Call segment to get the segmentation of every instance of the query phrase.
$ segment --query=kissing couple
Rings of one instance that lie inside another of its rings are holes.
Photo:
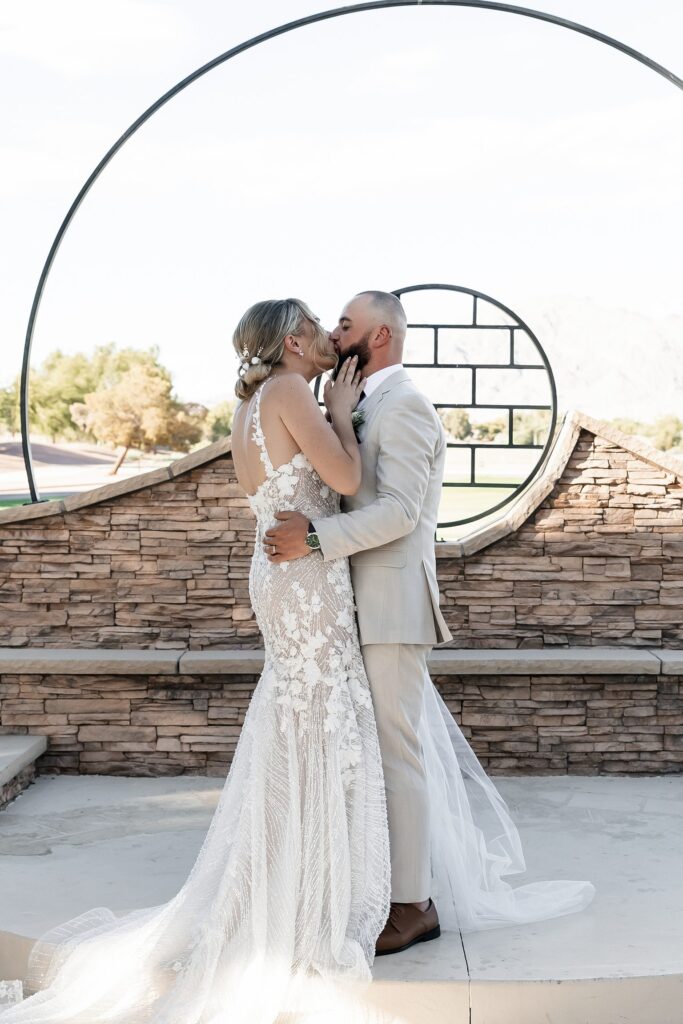
[[[434,543],[446,450],[445,431],[430,401],[413,383],[401,362],[407,325],[403,305],[392,293],[364,291],[350,299],[329,334],[306,304],[296,299],[260,301],[245,312],[232,337],[240,362],[232,437],[235,472],[257,522],[248,591],[265,648],[264,667],[250,701],[233,760],[203,844],[183,887],[168,903],[115,915],[99,907],[43,935],[31,952],[29,980],[36,993],[0,1014],[0,1024],[112,1024],[273,1024],[322,1007],[325,1021],[390,1020],[365,999],[375,955],[397,955],[417,943],[439,940],[440,930],[481,930],[569,914],[588,906],[596,890],[588,881],[535,881],[513,888],[502,876],[526,871],[520,838],[506,806],[430,679],[427,660],[431,647],[453,639],[439,609]],[[323,373],[331,373],[323,388],[325,416],[309,384]]]

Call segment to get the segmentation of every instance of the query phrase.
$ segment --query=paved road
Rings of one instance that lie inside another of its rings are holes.
[[[91,489],[106,483],[136,475],[164,464],[159,456],[124,463],[114,478],[111,474],[111,468],[117,457],[116,453],[103,451],[90,444],[71,444],[54,445],[35,442],[32,446],[33,461],[40,495],[45,498],[58,497]],[[20,441],[0,441],[0,502],[17,501],[28,502],[30,498]]]

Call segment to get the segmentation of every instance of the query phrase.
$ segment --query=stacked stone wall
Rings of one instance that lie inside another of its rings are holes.
[[[442,610],[454,636],[453,647],[522,647],[612,645],[683,648],[683,484],[675,473],[647,462],[614,443],[582,429],[573,452],[552,491],[518,529],[480,551],[463,557],[438,559]]]
[[[262,643],[249,603],[248,580],[255,524],[246,498],[237,483],[229,453],[180,476],[79,509],[74,509],[26,522],[0,524],[0,646],[111,648],[257,647]]]
[[[258,675],[49,675],[8,673],[0,677],[1,732],[47,735],[49,748],[37,761],[38,772],[114,774],[149,776],[192,774],[224,776],[231,760]],[[683,677],[669,674],[609,674],[580,675],[436,675],[433,681],[489,774],[639,774],[679,772],[683,763]]]
[[[246,498],[237,483],[229,448],[206,463],[128,493],[119,493],[83,507],[73,507],[29,520],[0,518],[0,646],[111,648],[258,648],[262,642],[249,602],[248,578],[255,526]],[[583,428],[560,476],[550,492],[517,528],[477,549],[475,543],[436,544],[442,610],[454,636],[451,646],[477,648],[614,645],[683,648],[683,486],[680,475]]]
[[[249,602],[248,581],[255,527],[247,500],[236,481],[228,442],[220,442],[140,481],[125,481],[56,504],[0,511],[0,647],[100,650],[260,648],[262,643]],[[475,531],[460,542],[436,545],[441,605],[454,637],[450,646],[463,649],[611,647],[660,651],[683,649],[683,464],[583,417],[568,431],[556,465],[521,497],[507,519]],[[258,674],[111,673],[104,668],[94,675],[8,671],[0,677],[0,733],[37,733],[49,737],[48,749],[38,760],[38,770],[152,775],[190,773],[224,775],[232,756]],[[683,760],[683,706],[679,665],[666,674],[581,674],[454,674],[434,676],[437,686],[488,772],[637,773],[678,771]]]

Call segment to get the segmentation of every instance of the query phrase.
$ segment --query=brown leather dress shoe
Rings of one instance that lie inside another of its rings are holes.
[[[376,956],[400,952],[419,942],[429,941],[440,936],[440,924],[435,906],[430,897],[428,908],[423,912],[413,904],[391,903],[389,917],[376,942]]]

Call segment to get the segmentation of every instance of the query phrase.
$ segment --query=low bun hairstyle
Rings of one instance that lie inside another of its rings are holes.
[[[284,339],[289,335],[300,335],[307,319],[314,325],[313,357],[322,372],[334,367],[327,352],[329,345],[328,336],[306,304],[294,297],[280,300],[265,300],[252,305],[242,317],[233,334],[233,345],[240,360],[239,376],[235,386],[235,395],[242,400],[246,400],[253,394],[259,383],[269,375],[273,366],[281,362],[285,348]]]

